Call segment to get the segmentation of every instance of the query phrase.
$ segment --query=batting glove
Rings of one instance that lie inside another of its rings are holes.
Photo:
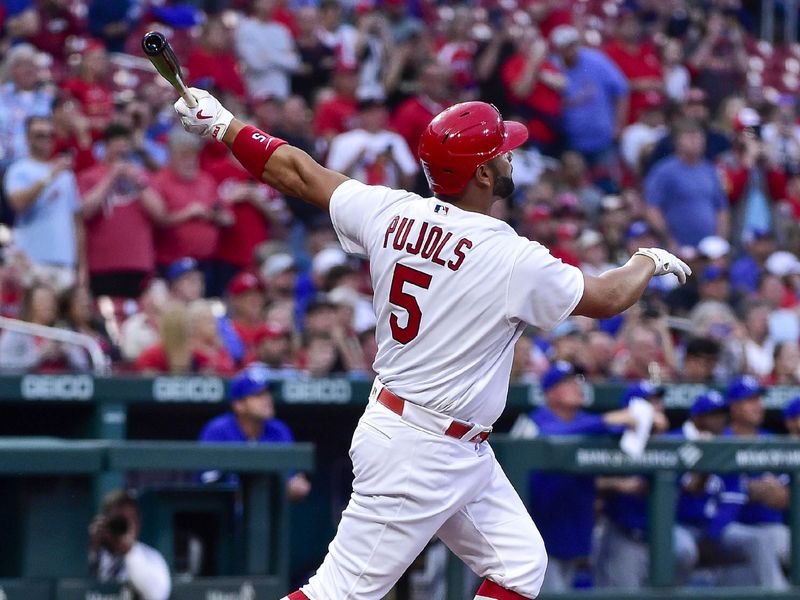
[[[645,256],[653,260],[655,264],[655,269],[654,276],[666,275],[670,273],[675,274],[681,284],[685,284],[687,277],[693,273],[688,265],[666,250],[658,248],[640,248],[634,255],[640,255]]]
[[[233,118],[232,113],[225,109],[218,100],[206,91],[198,88],[188,88],[198,103],[195,108],[189,108],[182,97],[174,105],[176,112],[180,115],[181,123],[186,131],[205,137],[213,134],[218,141],[222,141],[224,135]]]

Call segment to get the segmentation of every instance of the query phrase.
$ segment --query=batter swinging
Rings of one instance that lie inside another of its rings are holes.
[[[451,106],[433,119],[421,138],[419,155],[434,197],[424,198],[406,191],[366,185],[320,166],[304,152],[237,120],[207,91],[192,89],[199,105],[190,109],[182,99],[174,104],[187,131],[211,135],[231,148],[235,157],[257,178],[289,196],[300,197],[329,213],[344,250],[369,257],[377,323],[376,377],[367,408],[356,427],[350,451],[355,476],[352,495],[323,564],[305,587],[288,595],[288,600],[377,600],[382,598],[435,535],[484,579],[475,599],[513,600],[537,597],[548,561],[541,537],[486,441],[505,404],[514,346],[527,324],[549,330],[570,314],[604,318],[625,310],[637,300],[653,276],[674,273],[683,284],[691,270],[662,248],[641,249],[623,266],[593,278],[553,257],[543,245],[518,236],[508,224],[487,215],[492,202],[513,193],[511,151],[526,141],[527,129],[517,122],[504,122],[495,107],[478,101]]]

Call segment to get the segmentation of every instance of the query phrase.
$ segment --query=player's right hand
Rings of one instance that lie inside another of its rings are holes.
[[[634,255],[639,255],[646,256],[655,262],[655,269],[654,276],[666,275],[670,273],[675,274],[681,284],[685,284],[688,276],[692,274],[690,267],[685,263],[669,252],[660,248],[640,248]]]
[[[180,116],[182,125],[186,131],[203,136],[214,135],[217,140],[221,141],[233,117],[232,113],[225,109],[218,100],[206,91],[198,88],[188,88],[197,102],[197,106],[193,108],[188,107],[184,99],[180,98],[174,105],[176,111]]]

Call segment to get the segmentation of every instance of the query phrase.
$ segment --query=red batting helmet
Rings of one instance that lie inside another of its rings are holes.
[[[463,191],[478,167],[492,159],[523,144],[528,136],[527,128],[522,124],[511,121],[503,121],[499,111],[492,105],[477,100],[457,104],[444,110],[431,121],[420,138],[419,155],[429,185],[433,193],[452,195]]]

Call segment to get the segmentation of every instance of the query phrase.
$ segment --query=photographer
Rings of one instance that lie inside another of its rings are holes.
[[[106,495],[102,502],[99,514],[95,516],[89,527],[89,564],[91,572],[102,583],[115,582],[124,584],[130,588],[136,598],[143,600],[165,600],[170,596],[171,584],[169,569],[162,555],[155,549],[137,540],[141,526],[141,519],[137,501],[131,494],[123,490],[115,490]]]

